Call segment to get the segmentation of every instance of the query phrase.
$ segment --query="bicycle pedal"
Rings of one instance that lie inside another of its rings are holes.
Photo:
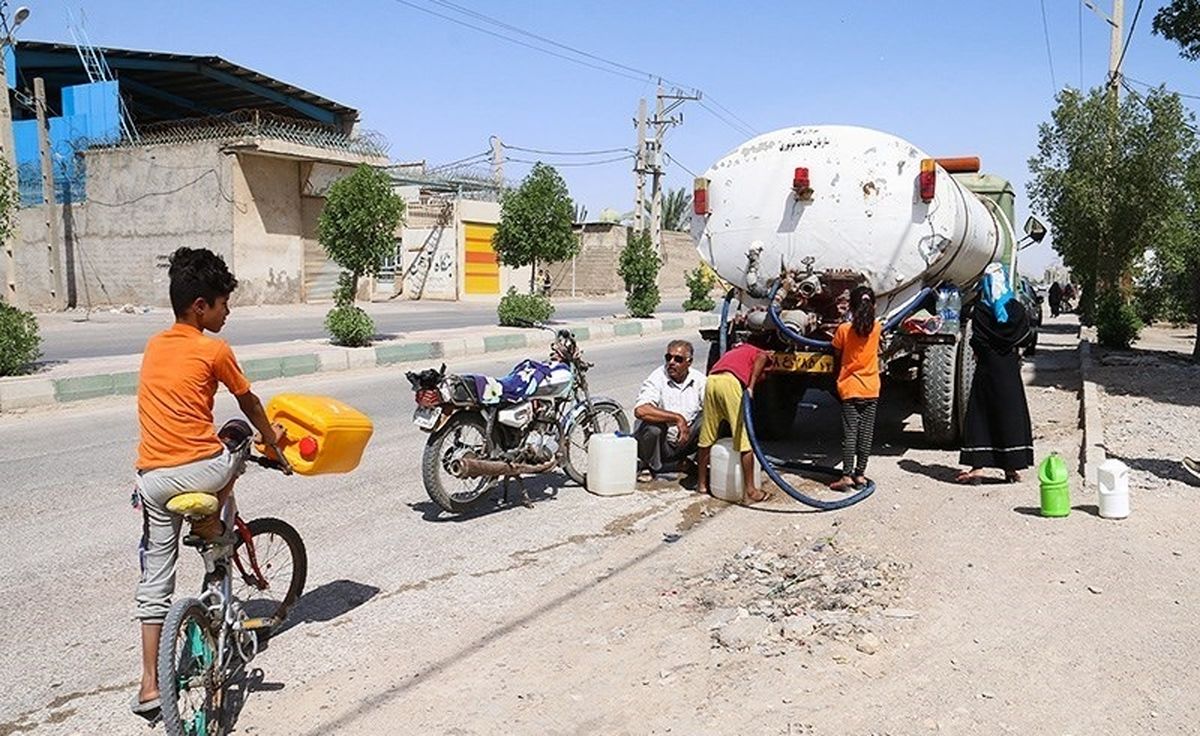
[[[259,618],[247,618],[241,622],[241,629],[250,631],[271,628],[277,625],[280,622],[275,618],[257,617]]]

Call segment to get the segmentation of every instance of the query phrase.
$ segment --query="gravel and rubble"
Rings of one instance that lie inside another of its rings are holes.
[[[1095,364],[1090,377],[1099,387],[1101,394],[1100,406],[1104,429],[1105,449],[1108,457],[1120,459],[1130,468],[1130,487],[1135,490],[1156,491],[1182,490],[1197,483],[1179,464],[1183,456],[1200,457],[1200,365],[1190,359],[1190,345],[1179,338],[1182,331],[1158,326],[1145,329],[1134,351],[1096,350]]]
[[[918,618],[919,612],[895,605],[902,598],[907,566],[890,560],[867,557],[839,543],[836,525],[830,535],[814,538],[782,533],[747,545],[702,576],[686,580],[682,585],[691,591],[698,628],[709,633],[715,646],[734,651],[750,650],[765,656],[776,656],[797,648],[806,648],[831,640],[845,643],[870,656],[882,648],[889,625]]]

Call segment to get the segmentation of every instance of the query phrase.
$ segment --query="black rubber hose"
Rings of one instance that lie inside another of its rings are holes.
[[[776,485],[798,502],[823,511],[842,509],[858,503],[872,494],[876,488],[874,481],[869,479],[866,485],[851,495],[835,500],[828,501],[811,497],[797,490],[778,474],[776,466],[800,472],[810,472],[833,476],[842,476],[844,471],[831,467],[793,461],[779,460],[768,455],[762,450],[756,435],[752,414],[752,401],[750,393],[746,391],[743,395],[742,404],[743,419],[752,449],[762,468]]]

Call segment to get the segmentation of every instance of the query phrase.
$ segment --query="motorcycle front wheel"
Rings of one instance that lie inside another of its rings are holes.
[[[587,443],[592,434],[630,433],[629,422],[622,408],[615,402],[603,400],[593,402],[592,411],[583,413],[566,429],[566,444],[562,466],[565,473],[572,481],[581,486],[586,486],[586,476],[588,464]]]
[[[423,482],[428,495],[442,509],[451,513],[465,513],[486,498],[492,479],[483,477],[477,478],[461,478],[451,470],[455,461],[470,453],[484,458],[487,444],[485,436],[486,424],[482,417],[473,412],[456,412],[443,427],[431,435],[423,452],[422,463]]]

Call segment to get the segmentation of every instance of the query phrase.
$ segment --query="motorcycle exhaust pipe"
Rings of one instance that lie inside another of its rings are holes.
[[[554,469],[558,463],[557,458],[538,465],[522,464],[515,464],[498,460],[486,460],[473,457],[465,457],[452,462],[450,469],[453,474],[462,478],[497,477],[544,473]]]

